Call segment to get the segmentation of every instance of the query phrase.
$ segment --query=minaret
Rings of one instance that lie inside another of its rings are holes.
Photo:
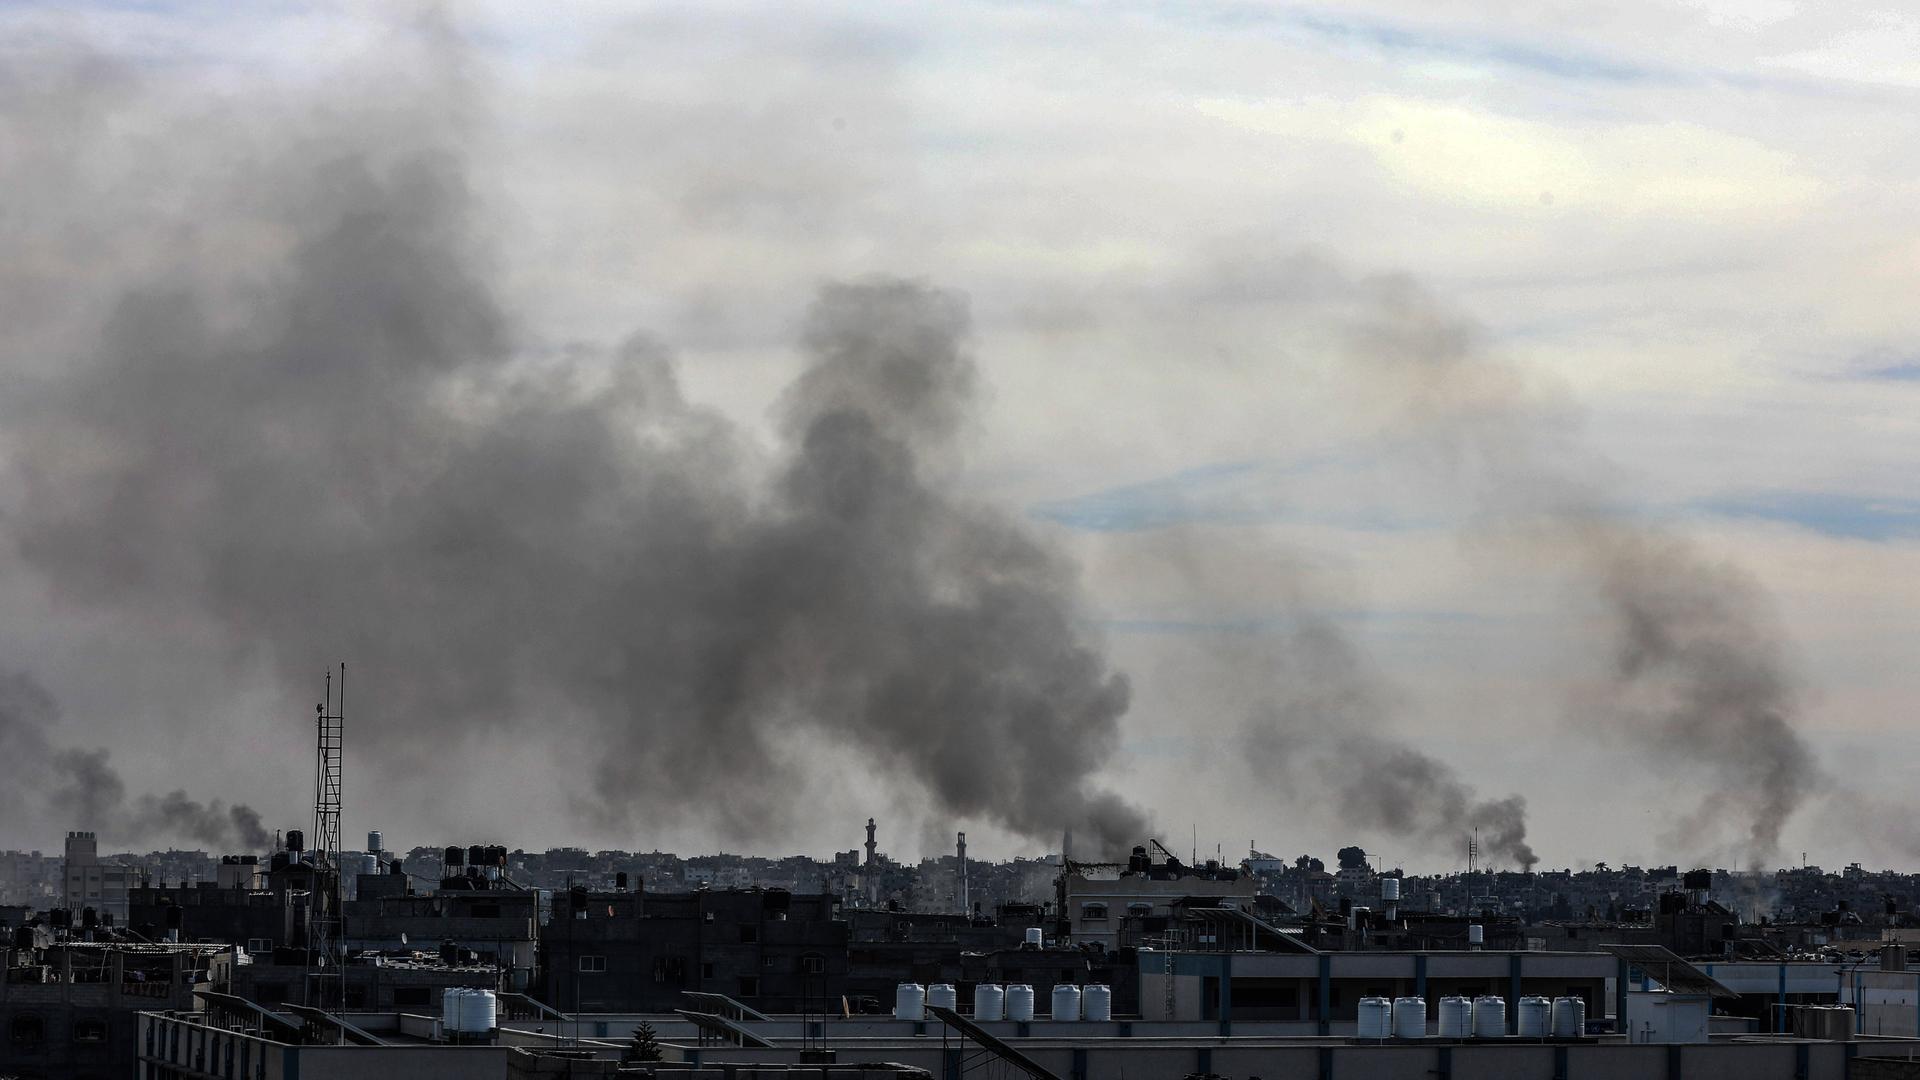
[[[870,907],[878,906],[879,878],[876,862],[877,845],[876,840],[876,824],[874,819],[870,817],[866,826],[867,838],[865,844],[866,857],[863,876],[867,897],[866,902]]]
[[[963,831],[958,833],[957,850],[958,861],[957,868],[957,896],[962,913],[970,913],[971,909],[969,900],[966,847],[966,835]]]

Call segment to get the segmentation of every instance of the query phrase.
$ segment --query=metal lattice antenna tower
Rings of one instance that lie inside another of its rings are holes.
[[[336,691],[332,672],[326,673],[324,702],[316,706],[317,754],[312,852],[314,857],[315,887],[308,907],[310,944],[322,970],[310,1002],[322,1008],[344,1008],[343,945],[341,931],[341,866],[342,764],[345,664],[339,664],[339,684]]]

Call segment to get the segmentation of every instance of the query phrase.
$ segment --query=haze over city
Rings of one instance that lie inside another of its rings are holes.
[[[1917,431],[1914,16],[1841,19],[1814,5],[1685,3],[1513,10],[1377,2],[1324,7],[1221,5],[822,7],[770,17],[755,5],[600,9],[18,5],[0,12],[0,147],[10,179],[0,261],[0,846],[55,849],[65,829],[97,828],[105,849],[246,848],[312,814],[313,710],[330,666],[346,661],[346,832],[380,827],[400,847],[467,842],[819,855],[854,847],[869,815],[888,820],[897,856],[945,853],[958,829],[994,861],[1075,844],[1120,854],[1152,833],[1177,850],[1328,854],[1354,842],[1416,872],[1454,869],[1474,829],[1497,866],[1920,864],[1908,785],[1920,500],[1909,467]]]

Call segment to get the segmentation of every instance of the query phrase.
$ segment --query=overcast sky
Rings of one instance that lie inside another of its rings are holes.
[[[1543,865],[1737,859],[1738,837],[1689,823],[1720,777],[1635,745],[1645,734],[1584,704],[1612,661],[1578,583],[1529,546],[1492,542],[1487,466],[1464,478],[1403,411],[1345,370],[1351,330],[1378,291],[1412,290],[1509,391],[1499,397],[1624,518],[1691,545],[1705,567],[1746,576],[1789,681],[1790,716],[1825,777],[1786,825],[1780,859],[1920,866],[1910,785],[1920,633],[1920,191],[1920,16],[1905,8],[1750,0],[1529,4],[1375,1],[1340,4],[539,5],[463,4],[437,20],[387,14],[389,5],[11,4],[0,17],[0,163],[26,182],[0,204],[4,362],[24,381],[82,362],[125,290],[164,274],[181,245],[218,253],[239,279],[272,274],[276,239],[252,199],[204,195],[274,181],[309,126],[378,143],[388,114],[431,106],[471,191],[474,259],[527,358],[612,345],[639,331],[672,356],[687,396],[771,442],[776,404],[803,362],[793,343],[822,284],[898,275],[965,295],[986,402],[961,435],[960,491],[1010,512],[1079,567],[1087,627],[1134,690],[1102,780],[1150,812],[1170,846],[1319,854],[1356,842],[1414,870],[1461,864],[1458,846],[1370,829],[1283,776],[1250,777],[1234,738],[1267,640],[1312,617],[1342,628],[1384,688],[1383,732],[1450,766],[1483,798],[1523,795]],[[303,826],[311,811],[311,703],[328,656],[264,656],[217,615],[157,627],[48,581],[33,557],[0,561],[0,649],[62,702],[57,742],[112,748],[129,786],[253,803],[272,827]],[[965,827],[974,856],[998,859],[1057,847],[977,820],[947,820],[844,742],[807,737],[792,749],[807,778],[779,834],[740,838],[692,814],[634,827],[577,818],[565,793],[590,768],[594,742],[534,721],[421,752],[355,730],[349,717],[347,836],[382,827],[391,845],[491,842],[823,854],[857,845],[867,816],[882,818],[882,848],[910,856]],[[25,808],[0,821],[0,843],[57,849],[63,821]],[[423,36],[454,39],[455,73],[421,76]],[[28,483],[7,471],[0,516]]]

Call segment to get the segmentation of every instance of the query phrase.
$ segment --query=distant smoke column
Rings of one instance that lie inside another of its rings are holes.
[[[1777,857],[1781,830],[1819,781],[1821,772],[1795,723],[1791,677],[1756,583],[1704,553],[1677,532],[1647,520],[1619,501],[1605,479],[1613,469],[1568,437],[1576,427],[1561,401],[1533,389],[1525,372],[1488,351],[1476,326],[1404,276],[1336,282],[1338,272],[1326,272],[1319,296],[1340,292],[1353,309],[1348,356],[1360,407],[1419,442],[1423,460],[1442,463],[1479,503],[1479,535],[1527,543],[1558,557],[1608,607],[1614,668],[1602,698],[1579,702],[1582,711],[1628,725],[1636,737],[1626,741],[1658,766],[1712,776],[1714,789],[1675,831],[1678,842],[1710,845],[1713,828],[1744,832],[1741,855],[1753,866]],[[1614,725],[1587,722],[1582,729],[1611,732]],[[1502,825],[1489,820],[1497,844]]]

